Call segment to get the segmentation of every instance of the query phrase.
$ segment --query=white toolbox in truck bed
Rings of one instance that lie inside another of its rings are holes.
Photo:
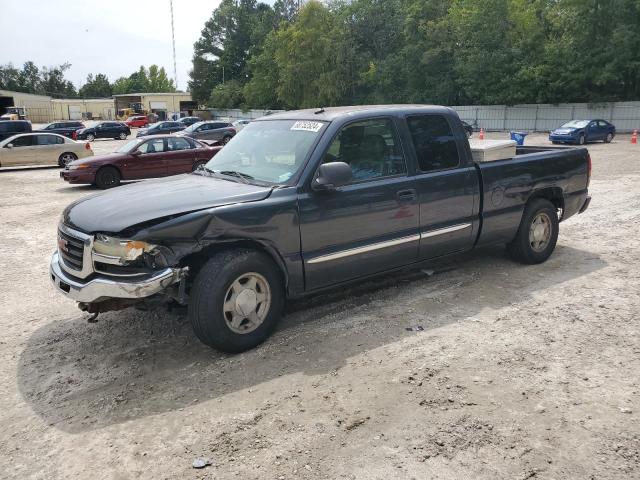
[[[474,162],[484,162],[508,159],[513,158],[516,154],[516,141],[512,140],[480,140],[474,139],[469,141],[470,146]]]

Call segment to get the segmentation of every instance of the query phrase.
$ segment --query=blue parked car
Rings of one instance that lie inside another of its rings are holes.
[[[594,120],[573,120],[552,131],[549,136],[549,140],[554,144],[563,143],[576,143],[582,145],[588,142],[601,140],[606,143],[610,143],[616,134],[615,126],[604,120],[596,119]]]

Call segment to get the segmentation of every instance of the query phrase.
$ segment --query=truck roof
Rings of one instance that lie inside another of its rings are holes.
[[[367,117],[378,114],[381,115],[387,115],[421,113],[455,114],[454,110],[448,107],[432,105],[408,104],[391,104],[389,105],[373,105],[347,106],[318,108],[280,112],[259,118],[258,120],[276,119],[287,120],[309,120],[332,121],[340,118],[347,117],[357,118],[362,117]]]

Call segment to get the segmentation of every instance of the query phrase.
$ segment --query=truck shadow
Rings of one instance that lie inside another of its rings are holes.
[[[185,312],[155,308],[148,311],[130,310],[102,314],[96,324],[88,324],[82,313],[61,321],[49,322],[29,337],[18,363],[17,381],[23,398],[46,423],[67,432],[78,433],[183,408],[256,386],[277,378],[293,374],[318,375],[330,374],[344,366],[350,357],[396,342],[408,336],[424,335],[444,325],[465,321],[483,312],[500,309],[603,268],[607,264],[593,253],[559,245],[554,255],[545,265],[519,266],[506,259],[502,248],[488,248],[416,269],[381,277],[350,288],[343,288],[291,303],[278,330],[265,344],[251,351],[235,356],[218,353],[200,344],[191,331]],[[419,324],[425,331],[416,332],[405,329]]]

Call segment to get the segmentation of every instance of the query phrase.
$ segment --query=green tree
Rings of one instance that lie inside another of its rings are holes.
[[[175,92],[176,90],[173,80],[168,78],[167,74],[164,67],[159,67],[154,64],[149,67],[148,74],[148,91],[153,92]]]
[[[112,87],[106,75],[99,73],[93,76],[93,74],[89,74],[84,85],[79,89],[79,96],[83,98],[99,98],[110,97],[112,94]]]
[[[216,86],[211,93],[208,104],[213,107],[223,109],[227,109],[240,107],[244,102],[243,90],[239,81],[235,80],[230,81]]]
[[[65,79],[65,72],[72,66],[68,62],[59,66],[53,67],[42,67],[40,74],[42,76],[36,92],[39,93],[59,98],[72,98],[77,96],[77,93],[73,83]]]

